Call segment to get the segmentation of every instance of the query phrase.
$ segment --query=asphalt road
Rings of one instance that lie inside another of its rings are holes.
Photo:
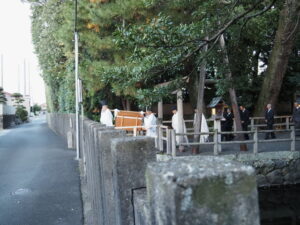
[[[49,129],[44,119],[40,118],[35,120],[30,123],[19,126],[9,130],[0,131],[0,225],[83,225],[82,206],[80,192],[80,182],[78,164],[75,160],[75,151],[68,150],[64,140]]]

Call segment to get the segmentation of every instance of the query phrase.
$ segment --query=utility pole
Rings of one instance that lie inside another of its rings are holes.
[[[19,64],[18,67],[18,93],[21,93],[21,69]]]
[[[3,75],[4,77],[4,58],[2,53],[1,56],[1,86],[4,90]]]
[[[75,94],[76,100],[75,104],[76,120],[76,160],[79,160],[80,158],[80,149],[79,136],[80,138],[79,131],[79,89],[79,84],[78,65],[78,41],[77,22],[77,0],[75,0],[75,17],[74,38],[75,44],[74,42],[75,58]]]
[[[26,61],[24,58],[24,66],[23,70],[24,80],[24,97],[26,94],[26,90],[27,92],[26,87],[26,79],[27,81],[26,76]]]
[[[30,64],[28,61],[28,93],[29,97],[31,93],[30,87],[31,89],[30,80]]]

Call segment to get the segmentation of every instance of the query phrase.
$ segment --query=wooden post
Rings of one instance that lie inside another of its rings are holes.
[[[135,126],[133,129],[133,136],[137,136],[137,128]]]
[[[219,154],[218,147],[219,149],[218,144],[218,131],[216,128],[214,131],[214,137],[213,135],[214,143],[214,155],[218,155]]]
[[[253,153],[256,154],[258,153],[258,130],[256,127],[254,130],[254,134],[253,138],[254,142],[253,147]]]
[[[156,134],[157,134],[155,138],[155,149],[156,147],[159,151],[160,150],[159,135],[159,126],[157,126],[156,129]]]
[[[162,140],[163,135],[163,131],[161,127],[162,126],[158,126],[158,134],[159,148],[160,151],[163,151],[163,138]]]
[[[254,122],[254,118],[251,118],[251,129],[250,129],[252,132],[255,128],[254,127],[255,123]]]
[[[177,105],[178,121],[179,119],[178,124],[178,133],[184,133],[184,128],[183,111],[183,105],[182,92],[183,91],[179,90],[177,92]],[[179,139],[179,146],[182,142],[183,144],[184,136],[181,135],[178,139]]]
[[[216,131],[221,132],[221,120],[214,120],[214,130],[218,130]],[[218,152],[220,153],[222,151],[222,147],[220,143],[221,141],[221,134],[219,134],[217,135],[218,143]]]
[[[172,150],[172,156],[175,157],[176,157],[176,139],[175,130],[171,129],[171,136]]]
[[[288,131],[290,124],[290,120],[288,116],[286,118],[286,128]]]
[[[163,103],[162,98],[158,103],[158,119],[161,124],[163,120]]]
[[[291,126],[291,151],[295,151],[296,143],[296,142],[295,127],[293,126]]]
[[[170,155],[171,155],[172,151],[172,145],[171,141],[172,143],[171,133],[171,129],[167,129],[166,131],[167,137],[167,154]]]

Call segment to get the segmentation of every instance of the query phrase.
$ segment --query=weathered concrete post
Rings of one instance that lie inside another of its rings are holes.
[[[146,166],[148,162],[154,162],[156,159],[156,150],[154,146],[154,139],[149,137],[126,137],[122,138],[117,138],[112,140],[111,148],[112,152],[113,180],[113,189],[115,193],[116,215],[116,221],[115,225],[134,225],[134,209],[132,201],[133,195],[133,191],[137,189],[144,188],[146,185],[145,176]]]
[[[256,128],[254,128],[254,132],[253,139],[254,143],[253,146],[253,153],[256,154],[258,153],[258,129]]]
[[[116,224],[116,210],[115,193],[113,189],[113,166],[111,148],[111,143],[114,138],[126,137],[126,133],[124,130],[106,129],[98,132],[96,139],[97,139],[99,143],[97,151],[98,151],[98,156],[100,176],[100,186],[101,190],[99,191],[101,194],[101,211],[103,211],[103,223],[99,223],[105,225]]]
[[[257,195],[255,172],[252,167],[243,165],[220,157],[206,156],[194,157],[182,157],[166,162],[149,163],[146,171],[147,191],[149,201],[151,224],[154,225],[216,225],[220,224],[225,225],[259,225],[258,194]]]

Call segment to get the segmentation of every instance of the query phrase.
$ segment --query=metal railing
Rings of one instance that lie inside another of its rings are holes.
[[[293,116],[287,115],[285,116],[275,116],[274,119],[275,120],[274,127],[277,128],[282,128],[289,129],[293,124],[291,121],[291,117]],[[250,123],[248,127],[250,130],[254,130],[257,126],[257,128],[262,128],[267,126],[265,122],[265,118],[263,117],[250,117]],[[194,120],[184,120],[185,124],[193,124],[194,122]],[[170,124],[173,122],[169,120],[170,121],[163,121],[163,124]],[[205,121],[210,122],[214,121],[212,120],[214,119],[208,119]],[[193,130],[193,128],[187,128],[187,130]],[[213,127],[209,127],[211,131],[213,128]],[[235,125],[234,126],[233,125],[235,131]],[[235,123],[235,121],[233,122]]]
[[[264,143],[290,142],[290,151],[296,151],[296,141],[300,141],[300,138],[296,138],[296,131],[300,133],[300,129],[296,130],[293,125],[290,129],[278,130],[259,130],[256,128],[251,131],[244,131],[222,132],[217,131],[219,130],[214,130],[214,132],[192,133],[193,132],[187,133],[177,133],[173,130],[171,131],[172,135],[172,156],[176,156],[176,148],[179,146],[190,146],[209,145],[213,145],[213,154],[218,155],[221,153],[222,145],[235,144],[253,144],[252,152],[256,155],[259,151],[259,144]],[[193,136],[196,135],[213,135],[213,141],[207,142],[198,142],[180,143],[176,143],[176,136]],[[269,133],[272,132],[290,132],[289,138],[281,138],[266,140],[261,140],[257,137],[259,133]],[[220,136],[228,134],[232,135],[237,134],[253,134],[253,140],[246,140],[224,141],[220,140]]]

